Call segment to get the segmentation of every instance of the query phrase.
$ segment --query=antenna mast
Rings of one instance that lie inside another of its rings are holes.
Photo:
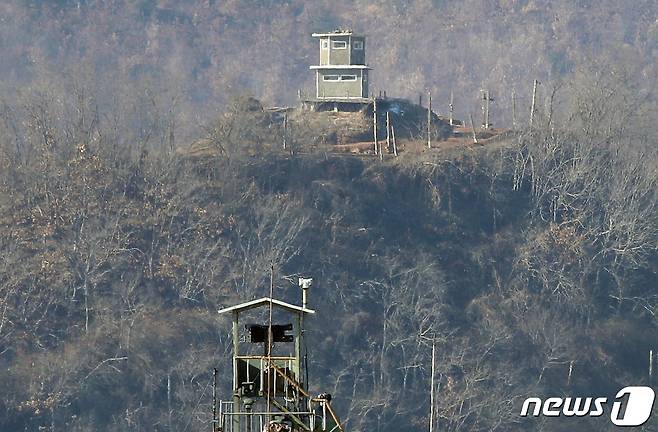
[[[270,284],[269,303],[268,339],[267,356],[268,373],[267,374],[268,383],[267,381],[267,412],[270,413],[271,409],[271,402],[270,397],[271,390],[270,386],[274,381],[271,375],[272,369],[271,365],[272,345],[272,341],[273,337],[272,332],[272,324],[273,302],[274,280],[274,266],[271,262]],[[271,421],[271,414],[268,419],[268,422]]]
[[[217,410],[217,372],[218,372],[217,368],[213,368],[213,380],[212,399],[213,403],[212,414],[212,432],[216,432],[218,427]]]
[[[430,409],[429,432],[433,432],[434,416],[434,391],[435,387],[434,383],[435,379],[435,340],[433,337],[432,342],[432,353],[431,376],[431,380],[430,403],[431,404]]]

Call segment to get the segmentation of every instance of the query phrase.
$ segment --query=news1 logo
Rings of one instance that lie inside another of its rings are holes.
[[[551,397],[544,400],[536,397],[530,397],[524,401],[520,415],[524,417],[538,417],[542,415],[546,417],[600,417],[605,413],[608,400],[604,397],[569,398]],[[615,396],[610,412],[610,420],[614,425],[628,427],[641,426],[648,420],[651,414],[656,394],[652,388],[643,386],[630,386],[622,389]]]

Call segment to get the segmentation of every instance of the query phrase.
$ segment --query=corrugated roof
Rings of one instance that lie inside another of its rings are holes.
[[[264,297],[259,299],[243,303],[219,310],[218,313],[222,314],[227,312],[236,311],[240,312],[260,307],[269,305],[271,300],[273,306],[292,312],[311,314],[315,314],[314,310],[291,304],[275,299],[267,297]]]

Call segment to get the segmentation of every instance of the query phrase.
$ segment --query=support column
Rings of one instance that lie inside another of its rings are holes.
[[[303,384],[305,387],[301,374],[301,360],[302,334],[302,319],[300,312],[296,317],[296,332],[294,345],[295,353],[294,372],[296,381]]]
[[[378,146],[377,125],[377,100],[375,96],[373,99],[373,134],[374,150],[374,154],[377,155],[378,153]]]
[[[237,365],[237,358],[239,355],[239,311],[233,311],[232,331],[233,347],[233,412],[235,413],[241,411],[240,402],[241,404],[241,399],[238,393],[239,387]],[[232,418],[232,432],[240,432],[240,420],[239,416],[233,415]]]

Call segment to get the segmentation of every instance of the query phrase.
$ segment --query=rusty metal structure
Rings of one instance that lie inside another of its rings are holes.
[[[222,309],[218,314],[230,314],[232,318],[232,368],[233,381],[231,400],[217,401],[213,398],[213,432],[345,432],[330,402],[332,395],[322,394],[313,397],[308,387],[308,374],[305,362],[306,355],[301,352],[305,348],[304,333],[304,321],[314,315],[315,311],[307,307],[307,294],[312,279],[299,278],[299,284],[303,291],[302,306],[290,304],[272,297],[272,289],[269,296]],[[255,317],[259,322],[244,322]],[[273,324],[274,320],[282,320],[282,323]]]

